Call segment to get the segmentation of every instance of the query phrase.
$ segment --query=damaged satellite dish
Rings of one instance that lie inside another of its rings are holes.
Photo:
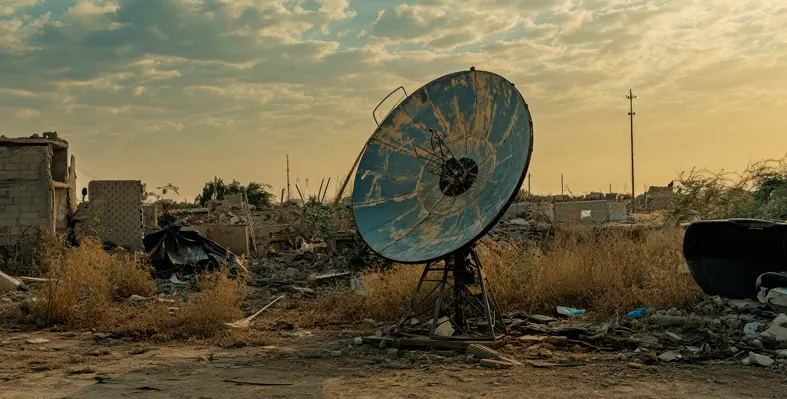
[[[426,263],[441,259],[454,252],[471,245],[493,227],[516,196],[526,174],[531,157],[533,140],[532,120],[527,103],[512,83],[497,74],[471,69],[439,77],[408,96],[385,117],[369,140],[357,169],[352,197],[352,207],[358,232],[374,252],[389,260],[402,263]]]

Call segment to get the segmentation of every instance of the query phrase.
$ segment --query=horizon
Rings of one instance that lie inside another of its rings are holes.
[[[634,91],[635,194],[642,194],[647,186],[662,186],[694,167],[718,171],[742,170],[751,161],[783,158],[787,152],[787,136],[779,112],[787,107],[787,5],[775,0],[744,2],[723,0],[710,9],[698,1],[539,0],[535,1],[426,0],[401,2],[329,0],[309,0],[236,2],[169,0],[67,1],[0,0],[0,100],[1,136],[18,137],[56,130],[76,157],[79,190],[93,179],[139,179],[150,188],[174,184],[182,194],[175,199],[191,201],[212,178],[271,184],[274,197],[285,187],[285,153],[289,155],[291,185],[298,181],[306,196],[316,193],[322,179],[332,178],[327,197],[332,197],[375,127],[371,110],[393,89],[401,85],[410,93],[441,75],[474,67],[500,74],[513,82],[530,105],[534,124],[534,149],[530,166],[533,193],[560,192],[560,176],[573,193],[630,191],[629,88]]]

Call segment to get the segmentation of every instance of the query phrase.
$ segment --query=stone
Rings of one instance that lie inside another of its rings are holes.
[[[683,314],[679,309],[675,308],[670,308],[666,313],[666,315],[675,317],[679,317],[683,316]]]
[[[682,341],[682,337],[679,335],[675,333],[671,332],[666,332],[665,335],[669,340],[676,343]]]
[[[100,356],[107,355],[111,354],[111,351],[104,349],[98,348],[100,349],[96,349],[88,353],[88,355],[93,356]]]
[[[25,342],[29,344],[41,344],[48,343],[51,341],[50,340],[42,338],[30,338],[32,339],[27,339]]]
[[[361,346],[362,344],[363,346],[363,338],[361,337],[354,337],[353,341],[355,345]]]
[[[627,367],[635,369],[645,369],[646,367],[644,364],[640,363],[632,362],[630,362],[626,364]]]
[[[398,349],[394,348],[391,348],[386,351],[386,357],[391,358],[397,358],[399,353]]]
[[[7,291],[13,291],[18,289],[23,283],[17,279],[6,274],[0,271],[0,292]]]
[[[342,352],[338,350],[334,350],[336,351],[331,351],[330,354],[333,357],[340,357],[342,356]]]
[[[438,325],[438,326],[435,330],[435,335],[442,337],[449,337],[453,335],[455,331],[450,321],[446,321],[442,323]]]
[[[676,351],[668,351],[658,355],[658,360],[666,362],[671,362],[676,361],[682,359],[682,355],[680,355],[680,353]]]
[[[774,360],[769,357],[764,355],[760,355],[753,352],[749,352],[748,358],[744,360],[748,360],[748,365],[757,365],[765,367],[769,367],[774,364]]]
[[[753,322],[744,325],[743,332],[746,335],[758,333],[762,325],[761,323]]]
[[[772,339],[778,343],[782,343],[787,342],[787,315],[781,314],[774,319],[766,330],[760,333],[761,337]]]

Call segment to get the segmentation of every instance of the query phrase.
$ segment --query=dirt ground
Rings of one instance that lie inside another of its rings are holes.
[[[128,339],[98,339],[90,333],[2,332],[0,346],[0,397],[5,398],[373,398],[500,398],[523,397],[554,398],[787,398],[787,377],[779,372],[754,367],[710,365],[654,366],[644,369],[634,369],[614,360],[614,356],[589,358],[585,367],[544,369],[525,366],[504,370],[484,369],[458,355],[452,358],[409,351],[392,360],[376,348],[365,354],[351,343],[352,331],[299,331],[283,333],[254,333],[210,342],[145,343]],[[292,384],[275,386],[243,385],[232,381],[259,383]],[[99,375],[109,375],[112,379],[100,383],[94,378]]]

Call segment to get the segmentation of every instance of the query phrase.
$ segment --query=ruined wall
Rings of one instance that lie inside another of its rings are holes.
[[[98,235],[104,241],[109,241],[115,244],[134,250],[142,250],[143,231],[142,226],[142,214],[143,190],[141,180],[108,180],[102,181],[94,180],[89,183],[88,189],[89,203],[89,215],[87,232]]]
[[[51,181],[51,151],[49,146],[40,146],[8,146],[0,147],[0,245],[15,245],[24,231],[28,230],[25,236],[30,236],[22,240],[26,247],[33,245],[37,241],[39,228],[54,230],[54,191]]]
[[[566,202],[555,202],[554,207],[555,221],[559,223],[565,223],[570,224],[583,222],[583,212],[586,216],[589,212],[590,219],[594,222],[599,223],[606,221],[609,211],[607,201],[602,200],[600,201],[588,201]]]

